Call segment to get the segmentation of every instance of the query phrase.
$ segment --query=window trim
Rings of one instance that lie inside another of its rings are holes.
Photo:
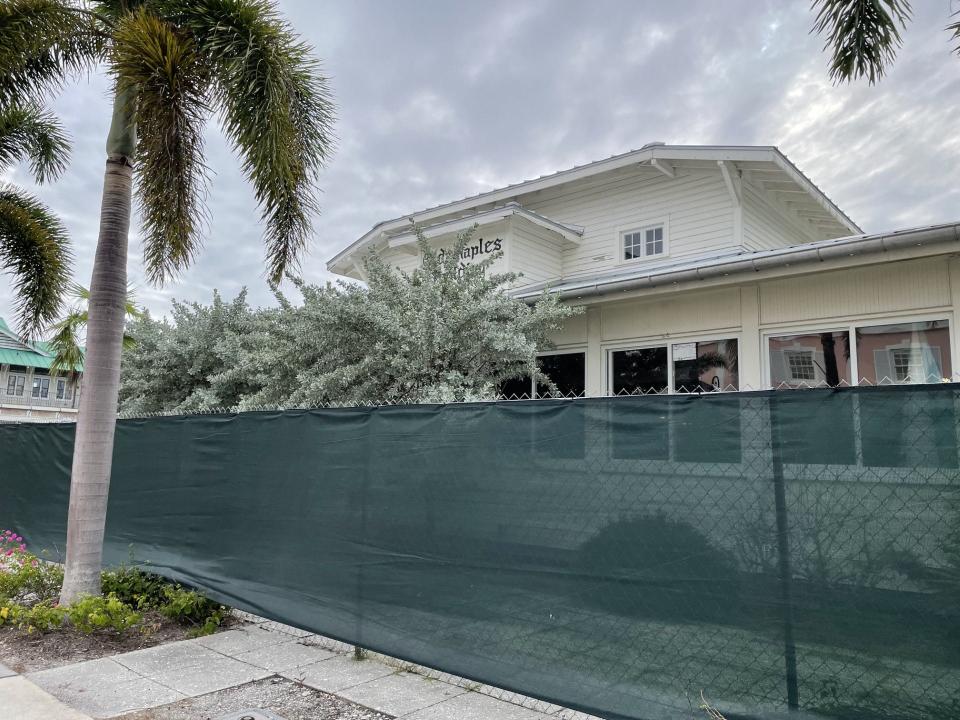
[[[860,375],[859,360],[855,333],[857,328],[926,322],[943,321],[947,323],[948,337],[948,345],[951,357],[951,376],[958,375],[955,366],[957,359],[953,356],[957,338],[953,313],[941,312],[926,314],[899,314],[883,315],[878,317],[845,319],[841,322],[828,322],[821,324],[814,322],[792,325],[779,326],[761,330],[761,358],[764,389],[775,389],[772,384],[769,340],[772,338],[795,335],[817,334],[826,332],[839,333],[847,333],[852,340],[850,350],[850,367],[851,387],[860,386],[863,379]],[[875,385],[871,383],[862,385],[867,387]]]
[[[667,219],[663,219],[637,226],[625,226],[617,229],[617,252],[618,264],[631,264],[647,262],[669,257],[670,253],[669,240],[669,224]],[[646,231],[662,227],[663,240],[663,252],[652,255],[646,254]],[[643,255],[629,259],[625,257],[625,248],[624,243],[625,235],[639,233],[643,234],[642,243]]]

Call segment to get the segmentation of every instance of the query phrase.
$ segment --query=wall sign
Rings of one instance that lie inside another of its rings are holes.
[[[482,261],[486,256],[501,251],[503,247],[503,238],[489,239],[479,238],[476,242],[472,242],[463,248],[460,257],[460,262],[471,262],[478,259]],[[449,250],[445,248],[440,250],[438,254],[441,260],[445,258]]]

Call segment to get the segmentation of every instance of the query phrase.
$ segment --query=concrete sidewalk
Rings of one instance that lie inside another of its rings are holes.
[[[511,703],[477,691],[481,686],[446,681],[403,670],[397,662],[377,656],[357,662],[344,644],[274,623],[263,622],[193,640],[187,640],[0,680],[17,684],[0,687],[0,706],[5,708],[21,694],[26,700],[20,711],[10,716],[22,720],[79,720],[112,718],[276,676],[283,677],[313,689],[333,694],[371,709],[405,720],[552,720],[589,717],[532,700],[538,709],[519,705],[514,694]],[[34,712],[29,702],[41,703],[41,697],[68,706],[68,710],[52,710],[38,703]]]

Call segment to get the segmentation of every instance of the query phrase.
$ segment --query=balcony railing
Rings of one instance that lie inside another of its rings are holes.
[[[30,394],[25,392],[24,395],[9,395],[4,391],[0,391],[0,405],[12,405],[20,407],[26,407],[38,409],[75,409],[79,404],[79,398],[74,395],[69,399],[58,399],[54,397],[34,397]]]

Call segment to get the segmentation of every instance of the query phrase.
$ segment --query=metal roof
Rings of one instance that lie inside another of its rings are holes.
[[[48,341],[36,341],[28,343],[19,338],[9,327],[3,318],[0,318],[0,337],[13,341],[17,347],[0,347],[0,365],[5,364],[29,367],[50,369],[55,356]],[[81,363],[73,368],[77,372],[83,372],[83,364]],[[81,347],[81,354],[86,350]]]
[[[770,250],[697,256],[684,260],[606,272],[574,278],[565,281],[539,283],[515,289],[511,294],[520,299],[532,298],[545,292],[558,294],[562,297],[582,297],[631,290],[649,288],[678,283],[760,271],[800,264],[811,264],[848,257],[881,253],[907,247],[919,247],[940,243],[960,243],[960,222],[955,222],[872,234],[863,234],[808,243]]]
[[[336,273],[335,267],[385,232],[398,229],[411,222],[422,224],[449,214],[470,210],[480,205],[510,200],[520,195],[592,176],[604,172],[653,160],[720,160],[736,162],[771,161],[802,188],[830,215],[840,224],[855,232],[862,232],[861,228],[775,146],[668,145],[663,143],[650,143],[638,149],[509,185],[424,209],[410,214],[377,223],[373,228],[328,261],[327,269]]]

